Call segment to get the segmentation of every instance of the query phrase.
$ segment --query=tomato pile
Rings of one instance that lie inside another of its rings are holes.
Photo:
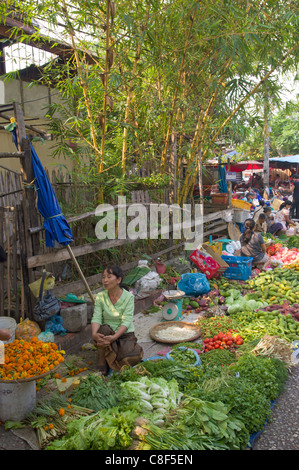
[[[213,349],[227,349],[231,351],[235,351],[237,347],[243,344],[243,338],[239,335],[234,336],[231,330],[226,332],[227,333],[220,332],[212,337],[208,337],[203,339],[204,347],[204,353]]]

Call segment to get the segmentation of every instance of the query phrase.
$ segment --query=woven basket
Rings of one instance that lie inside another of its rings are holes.
[[[186,322],[180,321],[165,321],[167,322],[160,323],[154,326],[149,330],[149,334],[152,339],[156,341],[161,343],[172,344],[177,344],[183,342],[191,342],[197,339],[201,336],[201,331],[198,325]],[[187,339],[172,341],[159,338],[157,335],[161,330],[164,330],[171,326],[175,326],[183,329],[194,330],[194,335]]]

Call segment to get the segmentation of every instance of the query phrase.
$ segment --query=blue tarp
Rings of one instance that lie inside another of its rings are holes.
[[[275,158],[271,158],[270,157],[269,162],[286,163],[295,164],[299,164],[299,155],[291,155],[293,156],[279,157]]]
[[[64,246],[69,244],[74,241],[74,238],[71,229],[62,212],[54,191],[52,186],[35,150],[31,143],[31,151],[33,171],[35,177],[34,182],[37,198],[37,207],[39,211],[44,219],[44,224],[46,240],[46,247],[54,247],[55,241]],[[18,147],[16,128],[12,132],[14,141],[18,149]]]

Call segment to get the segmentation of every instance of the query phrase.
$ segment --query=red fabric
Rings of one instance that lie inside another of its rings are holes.
[[[249,170],[263,169],[263,163],[249,163],[243,162],[245,163],[239,163],[231,164],[230,169],[229,171],[234,172],[240,172],[244,171]]]

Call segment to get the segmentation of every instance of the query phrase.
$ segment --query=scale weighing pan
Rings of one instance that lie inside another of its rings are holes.
[[[181,290],[170,290],[163,292],[164,297],[168,300],[175,299],[180,299],[184,297],[185,296],[185,292]]]

